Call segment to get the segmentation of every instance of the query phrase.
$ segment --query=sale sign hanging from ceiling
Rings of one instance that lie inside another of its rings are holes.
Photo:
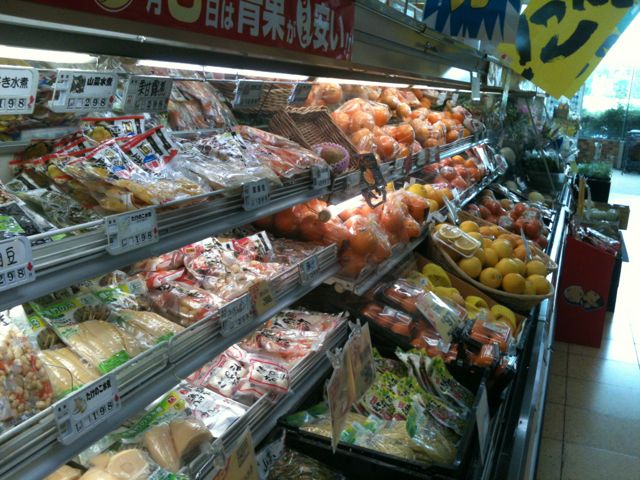
[[[570,98],[576,93],[640,9],[639,0],[568,0],[562,1],[532,0],[520,18],[515,44],[503,43],[498,48],[502,56],[512,69],[556,98],[563,96]]]
[[[353,1],[331,0],[84,0],[28,0],[37,3],[150,24],[280,48],[290,49],[342,60],[350,60],[353,42],[355,6]]]

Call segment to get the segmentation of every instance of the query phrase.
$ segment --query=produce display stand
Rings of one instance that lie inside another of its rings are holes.
[[[355,35],[352,62],[292,51],[285,60],[276,48],[238,41],[212,42],[209,36],[126,20],[121,22],[82,12],[71,15],[63,9],[22,0],[6,0],[0,13],[3,44],[74,51],[80,47],[88,53],[201,64],[212,64],[325,77],[329,76],[386,83],[392,74],[394,81],[413,84],[428,80],[432,88],[465,89],[468,83],[444,79],[440,71],[453,67],[476,71],[487,70],[487,58],[462,43],[452,41],[374,0],[355,1]],[[217,312],[114,370],[121,397],[121,408],[106,422],[67,445],[59,442],[54,412],[55,404],[0,435],[0,479],[37,479],[45,476],[139,412],[207,362],[325,282],[360,295],[404,261],[427,237],[428,229],[356,283],[338,277],[340,267],[336,245],[325,247],[313,255],[318,266],[311,279],[303,277],[301,265],[310,259],[291,266],[267,284],[274,301],[263,309],[251,300],[255,313],[230,332],[222,332]],[[360,171],[337,175],[329,184],[319,183],[313,172],[300,174],[270,191],[268,200],[257,207],[248,207],[243,189],[223,190],[155,207],[159,242],[115,256],[108,252],[107,221],[101,220],[31,236],[35,280],[27,286],[0,291],[0,311],[81,281],[249,223],[311,199],[327,197],[336,202],[359,195],[366,187]],[[491,422],[484,461],[477,447],[473,426],[469,427],[464,473],[467,478],[534,478],[555,319],[554,302],[551,298],[535,309],[519,345],[523,345],[517,374]],[[348,335],[346,323],[326,338],[322,349],[307,357],[291,371],[290,392],[278,398],[263,396],[232,427],[191,462],[190,471],[195,478],[211,479],[247,428],[257,446],[276,425],[279,418],[293,411],[327,376],[332,368],[325,352],[343,345]],[[426,149],[408,158],[380,166],[386,181],[401,181],[419,173],[425,165],[488,143],[488,139],[470,136],[450,144]],[[566,185],[554,220],[550,256],[559,266],[552,283],[557,286],[570,190]],[[461,208],[501,175],[494,171],[468,190],[456,206]],[[22,151],[30,142],[0,142],[0,157]],[[66,233],[67,237],[40,245],[37,241]]]

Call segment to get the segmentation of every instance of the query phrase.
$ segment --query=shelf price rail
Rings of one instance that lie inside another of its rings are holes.
[[[124,421],[142,410],[150,403],[174,387],[177,383],[230,346],[248,335],[276,313],[292,304],[339,270],[336,245],[321,248],[317,253],[317,269],[314,275],[302,275],[302,263],[294,265],[267,283],[274,301],[262,308],[252,300],[254,313],[246,317],[233,331],[223,332],[219,313],[191,326],[170,339],[141,354],[113,371],[118,384],[122,406],[105,422],[88,431],[78,440],[66,446],[59,441],[54,411],[56,404],[0,435],[0,479],[15,479],[42,478],[120,425]]]

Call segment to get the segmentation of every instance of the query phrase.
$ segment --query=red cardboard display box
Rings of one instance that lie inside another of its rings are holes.
[[[584,345],[599,348],[602,338],[610,288],[615,261],[615,256],[607,253],[589,244],[576,239],[570,235],[567,236],[560,281],[557,296],[557,314],[555,334],[555,340]]]

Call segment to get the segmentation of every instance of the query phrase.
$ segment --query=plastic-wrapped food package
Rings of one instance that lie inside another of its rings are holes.
[[[506,353],[512,341],[511,329],[505,322],[493,322],[480,319],[475,319],[468,335],[469,340],[473,341],[477,345],[490,344],[495,342],[499,347],[501,352]]]
[[[27,417],[45,409],[53,402],[53,389],[42,361],[38,357],[36,348],[22,332],[14,326],[2,324],[0,328],[0,421],[3,426],[8,427]]]
[[[319,312],[310,312],[302,310],[298,310],[286,309],[276,314],[273,318],[273,326],[280,329],[289,330],[323,332],[327,332],[334,329],[344,318],[343,314],[336,315]]]
[[[408,339],[412,337],[413,330],[414,326],[412,317],[410,315],[390,307],[381,305],[376,303],[372,303],[365,306],[361,311],[362,315],[374,323],[378,327],[389,330],[394,333]]]
[[[425,356],[423,359],[430,383],[434,388],[437,394],[441,397],[453,402],[463,408],[469,408],[473,405],[474,398],[473,394],[458,382],[447,370],[442,358],[438,357],[431,359]]]
[[[239,126],[233,129],[242,136],[255,157],[261,160],[279,176],[289,178],[310,169],[312,165],[321,166],[327,166],[327,163],[320,157],[314,153],[302,147],[296,143],[283,137],[249,126]]]
[[[240,136],[233,133],[221,133],[202,138],[194,143],[195,152],[188,151],[180,157],[180,168],[199,176],[214,189],[238,187],[246,183],[263,179],[278,185],[281,183],[277,175],[267,166],[254,156]]]
[[[268,480],[344,480],[344,476],[332,470],[315,459],[291,449],[285,448],[282,454],[270,468],[269,473]]]
[[[385,299],[398,306],[404,310],[404,311],[412,314],[418,312],[417,303],[420,297],[424,294],[424,290],[401,279],[394,282],[384,289],[383,294]]]
[[[176,250],[159,255],[156,257],[151,257],[135,263],[131,268],[131,272],[138,272],[142,271],[147,272],[159,271],[176,270],[183,266],[183,252],[180,250]]]
[[[89,117],[81,119],[81,126],[84,131],[85,135],[94,140],[100,142],[113,138],[134,136],[142,133],[146,130],[145,126],[146,120],[144,115],[128,115],[130,116],[102,117]]]
[[[29,236],[55,229],[55,226],[35,212],[30,209],[24,202],[5,189],[4,185],[0,185],[0,235],[3,239],[18,235],[24,235]]]
[[[310,106],[324,106],[336,104],[341,102],[343,98],[343,90],[340,84],[333,83],[319,83],[313,85],[312,89],[307,98],[305,105]]]
[[[236,125],[236,121],[231,111],[225,102],[224,98],[216,88],[208,82],[192,81],[174,81],[168,108],[169,125],[175,130],[197,130],[211,128],[226,128]]]
[[[149,292],[149,296],[155,308],[171,319],[184,326],[188,326],[211,315],[219,309],[225,302],[218,296],[208,291],[184,282],[172,281],[155,290]]]
[[[51,381],[55,398],[63,398],[67,393],[76,389],[96,379],[100,376],[100,372],[95,368],[81,359],[67,347],[57,349],[45,350],[40,352],[41,359]]]
[[[253,352],[263,352],[271,355],[275,355],[283,359],[288,362],[293,362],[304,357],[310,353],[320,348],[325,336],[324,332],[303,331],[291,330],[282,330],[266,328],[262,328],[251,336],[243,340],[241,345],[245,350]]]
[[[114,314],[114,322],[122,329],[140,341],[146,348],[150,348],[156,344],[167,340],[184,329],[182,326],[172,322],[153,312],[119,309]]]
[[[188,410],[195,418],[201,420],[215,438],[219,437],[239,418],[246,412],[247,407],[224,396],[220,395],[209,389],[183,383],[178,387],[177,391],[184,400]]]
[[[442,428],[432,416],[428,415],[422,407],[418,405],[413,408],[410,413],[406,423],[406,429],[411,441],[411,446],[414,450],[419,458],[422,457],[429,461],[446,465],[450,464],[454,461],[456,454],[456,447],[446,437],[442,432]]]

